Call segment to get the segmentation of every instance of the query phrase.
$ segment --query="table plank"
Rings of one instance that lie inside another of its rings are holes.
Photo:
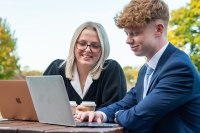
[[[65,128],[65,126],[53,125],[49,124],[45,124],[39,123],[42,125],[27,127],[29,128],[20,128],[18,131],[18,133],[44,133],[44,132],[49,130],[60,129]]]
[[[37,122],[29,121],[8,120],[1,120],[0,123],[0,133],[123,133],[123,129],[122,127],[108,128],[102,128],[98,127],[93,128],[85,127],[70,127],[58,125],[54,125],[41,123]]]
[[[38,125],[38,122],[24,121],[10,120],[4,120],[0,121],[0,133],[2,132],[2,133],[6,132],[9,133],[17,133],[20,128],[24,128],[33,126],[34,125]]]
[[[123,133],[123,129],[122,127],[110,128],[95,128],[97,127],[93,128],[83,127],[82,128],[74,127],[65,127],[67,128],[59,129],[45,131],[45,133],[73,133],[71,132],[76,133]]]

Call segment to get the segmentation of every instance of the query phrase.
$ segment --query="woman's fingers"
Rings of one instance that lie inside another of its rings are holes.
[[[76,113],[77,115],[80,111],[81,112],[85,110],[85,106],[81,105],[78,105],[76,108]]]

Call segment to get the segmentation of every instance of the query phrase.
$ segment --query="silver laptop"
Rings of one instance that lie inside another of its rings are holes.
[[[64,83],[62,76],[58,75],[53,75],[49,76],[27,76],[26,79],[28,86],[32,99],[38,118],[39,122],[44,123],[54,124],[70,126],[83,126],[88,127],[86,126],[93,127],[114,127],[118,126],[118,124],[110,123],[98,123],[78,122],[76,123],[73,116],[68,96]]]

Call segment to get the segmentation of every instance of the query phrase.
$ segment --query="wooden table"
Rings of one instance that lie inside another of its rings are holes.
[[[123,133],[123,129],[122,127],[110,128],[92,128],[84,127],[80,128],[76,127],[71,127],[55,125],[39,123],[39,122],[26,121],[8,120],[0,120],[0,133]]]

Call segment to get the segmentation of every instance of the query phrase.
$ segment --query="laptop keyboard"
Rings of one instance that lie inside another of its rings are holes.
[[[76,122],[76,126],[79,127],[117,127],[120,125],[113,123],[101,123],[91,122],[93,123],[85,122]]]

